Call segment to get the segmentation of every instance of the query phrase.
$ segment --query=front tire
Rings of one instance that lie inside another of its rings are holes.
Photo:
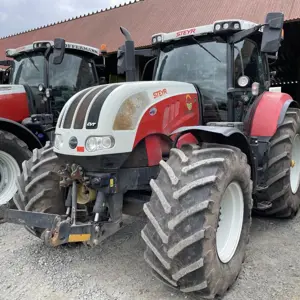
[[[44,148],[34,150],[32,156],[28,161],[24,161],[22,165],[23,172],[18,178],[17,182],[18,190],[14,197],[14,202],[19,210],[57,214],[65,214],[64,197],[64,191],[59,186],[60,177],[56,173],[60,167],[60,162],[49,142],[47,142]],[[26,228],[29,232],[41,239],[44,229],[38,228]]]
[[[147,246],[144,257],[156,276],[165,283],[184,292],[198,292],[203,298],[212,299],[217,295],[222,296],[235,281],[240,271],[245,256],[246,246],[248,242],[251,223],[252,195],[252,182],[250,178],[250,167],[247,163],[247,157],[238,148],[223,145],[203,144],[201,149],[195,145],[186,145],[181,150],[172,148],[168,162],[160,162],[160,172],[156,180],[151,181],[152,194],[150,202],[144,205],[144,211],[149,221],[142,231],[142,236]],[[240,198],[233,199],[234,192],[230,194],[229,189],[236,192]]]

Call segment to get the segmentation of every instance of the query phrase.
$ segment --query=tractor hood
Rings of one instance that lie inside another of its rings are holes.
[[[88,88],[74,95],[65,105],[58,120],[56,128],[56,147],[54,151],[60,154],[84,156],[89,156],[118,153],[131,152],[134,146],[138,142],[137,138],[142,139],[144,133],[139,133],[137,137],[137,132],[142,118],[147,118],[146,127],[150,129],[153,121],[156,125],[152,128],[159,128],[163,129],[164,125],[165,108],[160,108],[159,103],[164,100],[173,99],[173,101],[175,96],[178,105],[174,106],[174,116],[176,116],[176,110],[184,109],[191,114],[191,101],[196,101],[197,96],[197,92],[194,86],[188,83],[167,81],[145,81],[141,82],[129,82],[104,85]],[[108,136],[112,137],[114,146],[110,149],[104,149],[93,152],[88,151],[86,147],[86,139],[92,136]]]
[[[23,85],[0,85],[0,118],[6,118],[17,122],[21,122],[24,119],[29,116],[29,112],[27,95],[25,89]]]

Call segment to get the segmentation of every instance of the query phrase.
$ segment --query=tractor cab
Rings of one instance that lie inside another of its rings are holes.
[[[283,13],[268,13],[264,24],[256,24],[252,22],[238,19],[217,21],[211,24],[168,33],[159,33],[152,36],[152,49],[143,51],[150,51],[156,59],[153,77],[154,81],[175,81],[192,83],[197,89],[201,104],[202,121],[203,125],[213,122],[243,122],[249,108],[258,95],[270,89],[271,81],[268,61],[276,59],[283,35]],[[139,50],[134,50],[134,43],[125,28],[120,29],[126,39],[125,45],[119,48],[118,55],[118,69],[121,74],[126,68],[133,71],[126,76],[127,81],[135,80],[134,73],[134,56],[140,55]]]
[[[269,13],[266,19],[266,23],[259,25],[245,20],[229,20],[217,21],[212,24],[169,33],[160,33],[152,36],[152,43],[158,59],[154,73],[154,79],[161,81],[177,81],[193,83],[197,89],[204,105],[203,110],[204,125],[210,122],[243,122],[248,108],[257,96],[270,89],[270,74],[267,60],[276,58],[282,37],[283,15],[279,13]]]
[[[5,64],[10,66],[9,84],[14,85],[24,85],[29,103],[30,114],[53,114],[54,119],[57,119],[59,113],[63,106],[70,97],[85,88],[99,84],[99,79],[95,63],[95,59],[106,52],[93,47],[74,43],[66,42],[62,39],[56,39],[53,41],[38,41],[31,44],[14,49],[9,49],[5,52],[7,56],[13,60],[2,61],[1,64]],[[103,67],[106,61],[103,55]]]

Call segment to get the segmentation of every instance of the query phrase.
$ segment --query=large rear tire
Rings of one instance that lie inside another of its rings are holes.
[[[24,161],[22,165],[23,171],[21,175],[19,176],[17,181],[18,191],[14,197],[14,202],[19,210],[50,213],[57,214],[65,214],[64,197],[64,191],[58,187],[60,178],[55,172],[60,168],[60,162],[49,142],[48,141],[43,149],[35,149],[32,156],[28,161]],[[40,228],[30,228],[26,227],[30,232],[40,238],[44,230]]]
[[[249,240],[249,231],[251,224],[252,194],[252,182],[250,178],[250,169],[245,154],[235,147],[212,144],[204,144],[200,147],[195,145],[187,145],[181,149],[171,149],[169,161],[160,163],[160,172],[156,180],[151,181],[152,194],[150,202],[144,205],[144,209],[148,222],[141,234],[147,246],[144,257],[156,276],[165,283],[184,292],[198,292],[203,298],[212,299],[217,295],[222,296],[235,281],[241,269],[245,256],[246,246]]]
[[[271,207],[263,211],[255,211],[261,215],[285,218],[295,216],[299,208],[300,202],[300,191],[299,187],[300,179],[300,110],[295,108],[289,108],[286,113],[283,123],[278,128],[276,132],[270,141],[270,147],[268,160],[266,166],[266,179],[268,188],[259,194],[259,199],[271,203]]]
[[[21,140],[14,135],[6,131],[0,130],[0,205],[7,205],[12,200],[14,195],[17,191],[16,181],[21,172],[22,162],[29,159],[32,155],[24,141]]]

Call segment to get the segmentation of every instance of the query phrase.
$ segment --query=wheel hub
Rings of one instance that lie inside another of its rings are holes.
[[[16,182],[17,178],[20,174],[20,170],[17,161],[9,154],[3,151],[0,151],[0,205],[5,204],[10,201],[13,197],[17,190]]]
[[[299,188],[300,178],[300,136],[297,134],[294,138],[292,146],[292,151],[291,156],[292,154],[290,165],[290,183],[291,189],[293,194],[296,194]]]
[[[294,160],[291,160],[291,164],[290,165],[292,169],[295,165],[296,164]]]
[[[233,257],[238,246],[243,225],[244,209],[244,199],[242,190],[238,182],[233,182],[228,185],[225,191],[221,200],[221,204],[219,218],[218,227],[216,235],[216,243],[217,253],[222,263],[228,263]]]

